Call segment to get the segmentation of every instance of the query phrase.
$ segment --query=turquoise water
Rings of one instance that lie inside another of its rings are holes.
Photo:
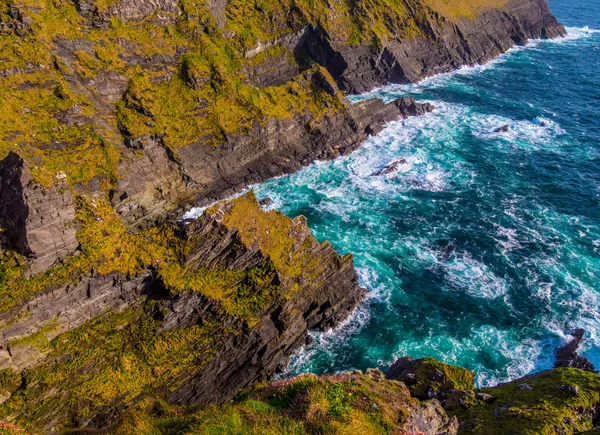
[[[553,0],[552,7],[559,19],[568,26],[569,37],[558,41],[533,41],[528,47],[516,49],[488,65],[430,79],[415,86],[389,86],[358,98],[379,97],[388,100],[409,94],[438,107],[433,114],[392,124],[353,154],[333,162],[319,162],[295,174],[257,185],[257,196],[273,198],[273,206],[291,216],[304,214],[316,238],[330,241],[340,253],[353,252],[361,283],[370,291],[367,300],[340,329],[314,335],[314,342],[297,353],[286,375],[310,371],[319,373],[373,367],[387,368],[398,356],[430,356],[475,370],[480,385],[494,384],[552,366],[554,350],[571,327],[584,327],[589,334],[583,353],[600,367],[600,30],[600,4],[600,0]],[[398,172],[382,176],[371,175],[392,162],[404,159]],[[509,133],[493,133],[494,129],[510,123]]]

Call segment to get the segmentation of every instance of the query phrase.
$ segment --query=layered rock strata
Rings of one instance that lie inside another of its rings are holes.
[[[5,418],[11,416],[37,430],[48,431],[55,427],[102,426],[144,396],[155,397],[182,405],[201,405],[225,401],[255,382],[269,378],[284,367],[292,353],[306,342],[308,329],[328,329],[346,318],[363,298],[364,290],[359,287],[351,256],[340,257],[328,243],[319,243],[311,235],[303,218],[289,219],[274,211],[262,212],[252,194],[241,198],[212,207],[198,220],[180,229],[181,257],[178,264],[160,269],[150,268],[134,276],[119,274],[85,276],[76,281],[49,289],[3,314],[1,368],[14,383],[3,381],[2,394],[6,401],[0,410]],[[113,383],[114,370],[124,370],[117,385]],[[136,378],[134,374],[141,370],[148,378]],[[75,401],[60,402],[69,394]],[[152,325],[140,335],[139,327]],[[173,266],[181,271],[170,277]],[[146,348],[147,343],[157,343],[155,347]],[[83,399],[89,392],[91,400]]]
[[[55,184],[49,188],[42,186],[34,181],[28,164],[18,154],[10,153],[0,164],[0,249],[13,250],[28,258],[31,266],[30,270],[33,274],[46,270],[56,261],[73,252],[78,244],[76,236],[75,208],[71,191],[65,179],[59,174]]]

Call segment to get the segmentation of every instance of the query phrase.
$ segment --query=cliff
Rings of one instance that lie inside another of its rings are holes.
[[[285,366],[290,355],[307,340],[307,329],[330,327],[346,317],[361,300],[364,291],[358,286],[351,256],[339,257],[328,243],[318,243],[311,235],[302,217],[292,220],[275,211],[263,213],[251,193],[235,200],[213,206],[196,222],[178,227],[168,223],[156,232],[138,234],[151,254],[145,266],[128,273],[116,266],[110,274],[103,270],[66,278],[64,282],[45,287],[43,292],[6,307],[2,314],[2,349],[0,361],[2,372],[0,413],[4,417],[42,433],[71,427],[104,426],[122,410],[148,398],[184,405],[223,402],[258,380],[267,379]],[[123,250],[119,256],[126,257],[131,254]]]
[[[372,0],[357,2],[314,0],[253,1],[241,0],[3,0],[0,6],[0,207],[0,417],[20,423],[34,433],[51,433],[69,429],[110,427],[122,413],[150,406],[180,407],[221,403],[283,368],[291,354],[306,341],[307,329],[334,327],[356,307],[362,296],[350,257],[340,257],[328,244],[315,241],[302,218],[291,220],[275,212],[263,213],[251,195],[210,207],[201,218],[187,225],[174,221],[190,205],[208,204],[265,179],[297,170],[317,159],[332,159],[355,150],[368,136],[380,132],[389,122],[430,112],[434,107],[407,97],[387,104],[375,99],[351,104],[345,96],[383,84],[408,82],[466,65],[485,61],[530,38],[562,36],[565,30],[551,15],[545,0],[447,2],[435,0]],[[422,405],[404,396],[417,417],[407,428],[435,431],[417,422],[439,413],[442,428],[455,426],[438,405]],[[399,403],[389,415],[405,415]]]
[[[545,0],[462,1],[449,3],[436,0],[400,0],[356,2],[295,0],[250,2],[243,0],[203,1],[53,0],[34,5],[21,0],[3,0],[0,12],[1,51],[0,90],[7,98],[0,113],[0,159],[13,150],[31,164],[33,180],[50,189],[59,173],[78,195],[109,200],[131,229],[151,226],[193,204],[211,202],[250,184],[297,169],[317,159],[332,158],[355,149],[368,135],[379,132],[387,122],[431,109],[410,102],[404,107],[373,101],[350,105],[342,92],[361,92],[380,85],[412,81],[464,65],[483,62],[530,38],[562,36],[564,31],[551,14]]]

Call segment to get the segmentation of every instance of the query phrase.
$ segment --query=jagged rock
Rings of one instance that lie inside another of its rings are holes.
[[[119,182],[119,188],[111,193],[113,205],[118,212],[128,217],[130,222],[135,223],[137,227],[161,223],[179,203],[188,203],[194,198],[195,184],[189,177],[170,149],[166,147],[160,137],[145,137],[129,140],[129,147],[142,151],[141,156],[132,154],[129,159],[121,163],[120,170],[122,176]]]
[[[402,159],[393,162],[382,169],[373,173],[372,176],[376,176],[385,175],[395,172],[398,170],[399,165],[407,163],[406,159]]]
[[[290,38],[289,42],[279,41],[294,57],[287,62],[301,62],[305,59],[309,59],[327,68],[342,90],[351,93],[362,93],[386,84],[415,82],[432,75],[451,71],[462,65],[470,65],[483,63],[504,52],[515,45],[525,45],[530,38],[553,38],[565,35],[564,27],[560,25],[551,13],[546,0],[512,0],[493,8],[486,8],[474,17],[452,18],[442,17],[422,4],[414,2],[410,7],[413,15],[430,16],[419,23],[423,31],[421,35],[409,38],[386,38],[378,47],[367,41],[358,45],[348,44],[346,38],[337,39],[315,23],[301,29],[302,38]],[[274,70],[270,73],[282,81],[281,74],[289,70],[284,68],[279,74]],[[260,65],[261,71],[268,72],[268,68]]]
[[[174,13],[179,11],[177,0],[118,0],[110,3],[107,7],[99,8],[93,0],[75,0],[78,11],[85,17],[90,19],[97,26],[105,27],[109,25],[111,17],[117,17],[124,21],[138,21],[156,12]],[[159,19],[165,19],[166,17],[159,15]]]
[[[568,391],[574,396],[579,396],[580,391],[580,387],[578,385],[566,384],[564,385],[562,385],[561,388]]]
[[[11,152],[0,164],[0,226],[3,230],[0,234],[0,248],[13,250],[28,258],[31,273],[35,274],[45,270],[57,260],[74,251],[78,244],[76,237],[75,211],[71,191],[62,175],[51,188],[47,188],[34,181],[28,165],[19,155]]]
[[[510,129],[510,125],[507,124],[507,125],[502,126],[495,129],[494,132],[497,133],[508,132]]]
[[[19,371],[35,365],[45,356],[30,346],[14,346],[10,343],[39,333],[50,325],[50,329],[45,332],[46,339],[50,340],[64,332],[73,329],[98,316],[111,310],[121,310],[131,305],[154,285],[155,279],[151,271],[130,278],[117,273],[106,275],[89,274],[76,282],[48,289],[44,292],[31,298],[25,303],[9,311],[0,313],[0,349],[9,349],[4,358],[0,358],[0,370],[8,368]]]
[[[494,396],[484,393],[480,392],[476,394],[477,399],[489,404],[493,403],[496,399]]]
[[[458,406],[468,407],[476,396],[471,392],[475,389],[473,373],[465,369],[441,363],[431,358],[415,360],[410,357],[404,357],[397,360],[386,373],[386,379],[397,380],[406,383],[413,396],[421,400],[438,399],[448,410]]]
[[[271,198],[267,197],[260,200],[259,201],[260,206],[262,207],[266,207],[270,206],[273,202],[273,201]]]
[[[572,332],[573,339],[566,345],[556,349],[555,354],[556,359],[555,362],[554,367],[570,367],[577,368],[588,371],[595,371],[594,365],[584,357],[580,355],[576,352],[580,345],[585,333],[584,329],[577,329]]]
[[[158,389],[155,393],[172,403],[187,405],[202,405],[230,400],[241,390],[260,380],[267,379],[284,368],[293,352],[305,343],[309,329],[325,329],[335,326],[352,312],[366,293],[360,288],[351,256],[340,257],[329,243],[320,243],[312,237],[304,218],[290,219],[275,211],[263,212],[252,193],[240,198],[211,207],[197,220],[180,228],[178,234],[186,248],[181,261],[186,271],[204,274],[229,272],[242,275],[245,271],[259,270],[259,279],[248,282],[244,288],[248,298],[264,292],[274,295],[255,312],[252,322],[236,311],[231,312],[222,308],[229,298],[215,299],[199,291],[172,288],[151,268],[136,276],[129,277],[120,273],[88,276],[34,296],[24,303],[0,316],[0,367],[19,371],[27,368],[33,371],[40,363],[59,372],[64,357],[69,362],[69,355],[48,354],[49,349],[32,346],[26,338],[42,334],[50,340],[106,313],[117,312],[146,303],[148,310],[159,302],[160,308],[155,315],[159,322],[153,334],[174,334],[215,318],[219,325],[226,325],[209,352],[196,351],[189,354],[189,364],[180,378],[171,380],[168,390]],[[132,404],[122,396],[114,396],[115,407],[92,406],[91,415],[70,417],[80,425],[103,426],[117,414]],[[33,401],[60,402],[63,386],[56,386],[43,393],[33,395]],[[279,260],[273,257],[273,244],[286,243],[285,255]],[[94,370],[101,370],[106,363],[104,355],[98,355]],[[51,415],[39,416],[42,425],[53,425]],[[286,263],[286,258],[295,259],[296,263]],[[156,380],[148,379],[149,385]]]

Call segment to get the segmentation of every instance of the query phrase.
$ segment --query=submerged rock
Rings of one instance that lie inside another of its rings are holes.
[[[507,125],[502,126],[495,129],[494,131],[495,133],[499,133],[508,132],[510,129],[510,125],[507,124]]]
[[[371,176],[375,176],[386,175],[397,171],[399,166],[400,165],[407,164],[407,160],[406,159],[402,159],[393,162],[382,169],[373,173]]]

